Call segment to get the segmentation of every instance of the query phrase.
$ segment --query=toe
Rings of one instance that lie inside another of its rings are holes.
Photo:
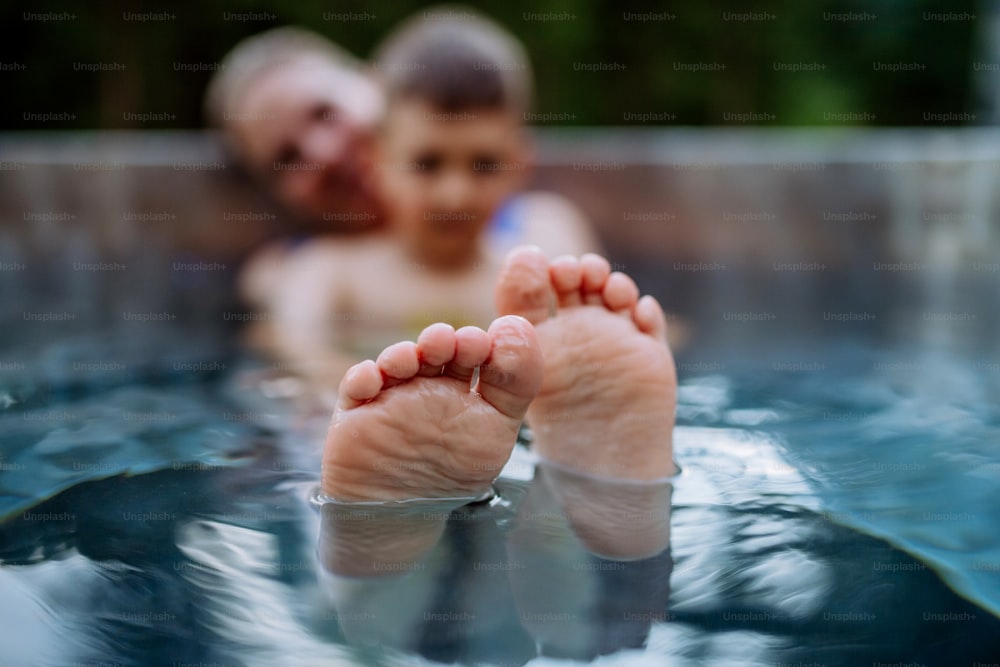
[[[420,368],[417,351],[417,345],[409,340],[391,345],[383,350],[375,362],[383,377],[383,389],[414,377]]]
[[[610,275],[605,283],[601,294],[605,305],[609,310],[616,311],[631,309],[635,306],[639,297],[638,287],[630,277],[620,272],[615,272]]]
[[[489,356],[491,345],[490,336],[483,330],[473,326],[466,326],[455,332],[455,338],[456,344],[454,358],[445,365],[445,373],[450,376],[465,381],[471,380],[476,367],[482,365]]]
[[[581,256],[582,280],[581,292],[583,302],[588,304],[603,305],[602,290],[611,272],[610,265],[606,259],[596,254],[589,253]]]
[[[632,312],[634,322],[639,330],[656,338],[666,341],[666,332],[667,328],[666,319],[662,309],[656,299],[649,295],[647,295],[638,300]]]
[[[560,308],[575,306],[581,304],[581,289],[583,278],[581,263],[576,257],[567,255],[555,258],[550,264],[550,276],[553,288],[555,289],[557,305]]]
[[[345,374],[340,384],[338,394],[338,409],[350,409],[367,402],[379,394],[382,388],[383,382],[382,376],[375,362],[366,360],[351,367]]]
[[[420,364],[419,375],[430,377],[440,375],[444,364],[454,359],[456,348],[455,332],[452,326],[445,323],[436,323],[425,328],[418,337],[417,344],[418,359]]]
[[[500,412],[515,419],[522,419],[529,405],[541,387],[543,368],[541,349],[532,324],[522,317],[507,316],[496,319],[489,328],[491,347],[488,360],[481,366],[479,381],[477,388],[480,395]]]
[[[495,300],[498,313],[502,315],[520,315],[536,325],[548,318],[553,297],[549,274],[549,263],[542,251],[535,246],[522,246],[512,250],[507,256],[502,267],[495,292]]]

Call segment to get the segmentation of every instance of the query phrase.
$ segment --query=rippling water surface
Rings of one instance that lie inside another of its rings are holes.
[[[906,664],[959,665],[1000,659],[1000,510],[996,501],[1000,466],[997,371],[982,357],[824,343],[821,374],[802,367],[729,363],[705,372],[682,372],[674,455],[683,469],[658,512],[609,501],[611,516],[669,526],[669,546],[626,559],[595,551],[559,471],[538,468],[528,449],[518,449],[493,501],[453,512],[438,544],[416,565],[363,580],[326,573],[316,558],[323,511],[308,500],[318,476],[318,422],[296,417],[287,406],[266,399],[254,388],[252,364],[236,351],[179,334],[157,342],[156,360],[148,358],[149,342],[83,337],[33,351],[8,350],[7,358],[33,358],[32,364],[0,366],[0,516],[0,665],[349,664],[567,664],[557,660],[652,665]],[[88,368],[110,346],[122,368]],[[433,506],[409,507],[414,523],[436,515]],[[372,508],[365,526],[385,520]]]

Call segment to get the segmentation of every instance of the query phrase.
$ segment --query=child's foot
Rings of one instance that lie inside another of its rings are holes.
[[[494,321],[487,333],[473,326],[456,330],[440,322],[424,329],[416,343],[404,342],[387,347],[374,362],[369,360],[351,367],[340,384],[338,403],[325,445],[322,472],[322,491],[335,499],[348,501],[423,498],[466,497],[486,493],[510,456],[524,413],[542,383],[542,355],[531,323],[519,317],[502,317]],[[469,391],[476,366],[480,369],[476,391]]]
[[[538,248],[523,247],[513,250],[506,258],[496,289],[497,310],[502,314],[520,314],[534,324],[544,358],[544,378],[541,390],[527,413],[536,451],[549,460],[581,471],[612,477],[648,480],[673,475],[672,442],[676,396],[676,373],[673,359],[666,342],[666,319],[657,301],[648,295],[640,299],[636,284],[624,274],[611,272],[607,260],[591,253],[579,259],[565,256],[549,262]]]

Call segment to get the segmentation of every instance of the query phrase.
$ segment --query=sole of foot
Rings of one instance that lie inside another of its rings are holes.
[[[636,283],[623,273],[612,272],[607,260],[597,255],[563,256],[550,261],[535,247],[518,247],[507,256],[497,284],[496,299],[498,313],[520,315],[533,323],[542,349],[544,376],[542,386],[527,415],[535,438],[533,446],[542,457],[575,470],[613,478],[652,480],[673,475],[672,439],[676,402],[676,369],[667,341],[665,316],[658,302],[650,296],[640,297]]]
[[[351,367],[340,383],[338,401],[325,444],[322,469],[322,488],[326,495],[341,501],[386,501],[421,498],[464,498],[485,494],[509,458],[526,411],[542,384],[542,353],[532,324],[520,316],[503,316],[494,321],[487,332],[472,326],[456,330],[442,322],[425,328],[415,342],[400,342],[386,348],[375,361],[366,361]]]

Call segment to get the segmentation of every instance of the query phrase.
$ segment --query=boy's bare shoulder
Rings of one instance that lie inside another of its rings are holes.
[[[532,191],[519,194],[519,201],[524,212],[525,242],[540,246],[550,256],[561,254],[579,255],[588,252],[601,252],[601,245],[589,222],[581,210],[567,198],[557,193],[541,191]]]
[[[568,218],[575,217],[582,220],[582,215],[578,208],[563,195],[553,192],[536,190],[523,192],[518,195],[519,200],[524,206],[529,207],[533,210],[557,213]]]

